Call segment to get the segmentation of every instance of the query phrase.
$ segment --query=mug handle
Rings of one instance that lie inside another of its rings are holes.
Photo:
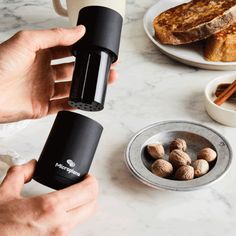
[[[68,12],[67,9],[64,8],[61,3],[60,0],[53,0],[53,5],[55,10],[58,15],[65,16],[65,17],[68,16]]]

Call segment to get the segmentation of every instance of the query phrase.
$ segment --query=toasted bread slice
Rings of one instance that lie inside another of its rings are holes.
[[[205,58],[210,61],[216,61],[231,62],[236,61],[236,23],[235,23],[231,25],[231,26],[224,30],[210,37],[207,41],[204,54]]]
[[[166,44],[176,45],[189,43],[201,40],[206,38],[226,28],[236,20],[236,0],[193,0],[189,2],[170,9],[164,12],[155,18],[153,23],[156,37],[161,43]]]

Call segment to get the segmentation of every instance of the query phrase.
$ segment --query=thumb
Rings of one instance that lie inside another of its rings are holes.
[[[57,28],[46,30],[23,31],[21,31],[15,35],[15,38],[19,40],[27,47],[31,50],[31,51],[36,52],[42,49],[53,48],[51,47],[62,46],[69,46],[73,44],[83,37],[85,33],[85,28],[82,24],[78,26],[73,28],[68,29],[64,28]]]
[[[12,196],[20,196],[22,188],[23,188],[24,184],[29,182],[32,178],[35,168],[36,164],[36,160],[31,160],[31,161],[23,165],[15,166],[10,167],[5,178],[0,186],[1,190],[5,193],[4,194]]]

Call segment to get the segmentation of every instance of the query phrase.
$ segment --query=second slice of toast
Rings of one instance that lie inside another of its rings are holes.
[[[179,5],[164,12],[155,18],[153,23],[155,31],[155,34],[159,41],[164,44],[170,44],[174,45],[190,43],[204,39],[226,28],[236,20],[236,0],[193,0],[187,3]]]
[[[214,61],[231,62],[236,61],[236,23],[235,23],[231,25],[231,26],[224,30],[212,36],[208,39],[206,43],[204,55],[206,59],[210,61]]]

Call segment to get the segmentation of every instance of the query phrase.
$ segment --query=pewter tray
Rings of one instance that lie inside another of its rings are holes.
[[[232,158],[232,151],[230,146],[226,140],[217,132],[209,128],[199,124],[182,121],[172,121],[168,122],[162,122],[154,124],[145,128],[139,132],[133,137],[128,146],[126,152],[126,162],[129,169],[133,175],[145,184],[154,188],[178,191],[188,191],[198,189],[204,186],[211,184],[222,177],[228,171]],[[148,154],[146,150],[146,146],[151,143],[159,142],[163,144],[166,152],[164,159],[168,160],[169,152],[169,143],[176,138],[182,138],[186,140],[188,147],[187,152],[194,161],[197,157],[197,152],[206,147],[210,147],[216,151],[218,156],[216,161],[210,165],[210,171],[202,177],[187,181],[180,181],[161,178],[153,174],[150,170],[151,164],[153,163],[153,159]]]

